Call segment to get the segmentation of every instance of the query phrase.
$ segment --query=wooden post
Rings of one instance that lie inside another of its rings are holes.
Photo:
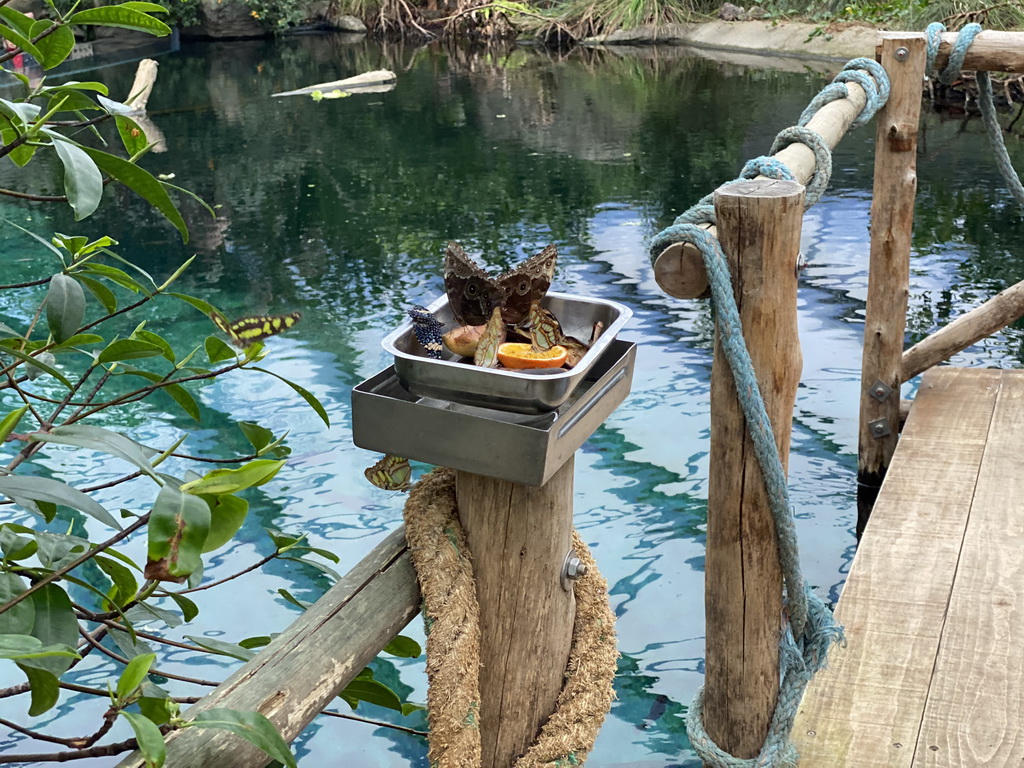
[[[564,558],[571,548],[573,482],[574,459],[570,458],[543,487],[538,488],[457,471],[458,510],[473,557],[481,623],[480,720],[483,765],[492,768],[508,768],[532,743],[553,710],[562,685],[571,644],[575,607],[573,595],[560,586]]]
[[[863,530],[885,475],[897,442],[902,361],[909,287],[909,264],[916,185],[916,152],[921,100],[921,88],[925,70],[926,46],[922,36],[909,35],[905,37],[887,37],[882,40],[880,61],[890,77],[891,93],[886,106],[880,111],[877,122],[869,271],[861,386],[858,472],[858,537]]]
[[[763,479],[717,333],[711,384],[711,443],[706,566],[706,682],[703,718],[706,730],[719,746],[738,758],[754,758],[764,742],[778,692],[778,650],[781,625],[781,573],[772,520]],[[803,187],[795,182],[757,180],[724,186],[714,192],[719,234],[731,271],[746,341],[785,467],[788,461],[792,416],[802,364],[797,327],[797,265],[803,207]]]

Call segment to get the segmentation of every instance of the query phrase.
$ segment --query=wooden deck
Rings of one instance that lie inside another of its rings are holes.
[[[829,667],[817,675],[806,693],[793,733],[804,766],[915,766],[1024,766],[1024,525],[1024,372],[943,367],[929,371],[925,376],[840,599],[837,618],[845,625],[847,648],[833,648]]]

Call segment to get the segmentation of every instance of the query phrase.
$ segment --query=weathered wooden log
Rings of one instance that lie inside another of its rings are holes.
[[[273,97],[278,97],[298,95],[309,95],[316,91],[328,92],[336,90],[349,93],[374,93],[387,92],[395,88],[396,76],[394,72],[387,70],[376,70],[340,80],[317,84],[290,91],[272,94]]]
[[[904,352],[902,358],[901,381],[906,382],[931,367],[940,363],[984,338],[1000,330],[1024,316],[1024,280],[999,293],[988,301],[963,315]]]
[[[890,77],[891,89],[889,100],[877,118],[871,229],[869,275],[862,367],[858,467],[858,532],[863,530],[897,443],[902,359],[909,287],[909,265],[916,185],[916,152],[921,101],[920,90],[925,68],[926,48],[924,36],[909,35],[885,37],[882,43],[881,62]]]
[[[782,579],[773,522],[763,477],[717,333],[711,384],[711,433],[705,593],[706,597],[706,682],[703,720],[707,731],[719,746],[738,758],[754,758],[763,744],[778,694],[778,652],[782,618]],[[785,467],[788,463],[792,417],[802,364],[797,325],[797,265],[803,208],[803,187],[795,182],[759,180],[723,186],[714,193],[719,237],[728,259],[744,334]]]
[[[654,263],[655,282],[668,294],[677,298],[696,298],[708,295],[708,283],[699,251],[690,244],[674,244],[663,250]],[[807,127],[819,133],[830,148],[835,148],[866,104],[865,91],[857,83],[846,83],[848,90],[847,98],[831,102],[822,107],[810,120]],[[786,165],[801,184],[806,184],[814,172],[815,162],[813,151],[802,143],[794,143],[782,150],[774,156]],[[717,229],[709,224],[701,227],[715,234]]]
[[[981,70],[986,71],[1014,73],[1024,73],[1024,32],[1011,32],[991,30],[985,30],[975,37],[968,50],[964,60],[963,69],[973,71]],[[959,33],[942,33],[936,64],[940,72],[947,66],[950,53]],[[876,58],[880,56],[886,42],[892,40],[906,40],[912,38],[926,39],[924,33],[890,32],[879,32],[879,42],[876,48]]]
[[[145,114],[151,93],[157,77],[158,63],[151,59],[144,59],[139,62],[133,84],[125,103],[129,104],[132,108],[133,113]]]
[[[571,646],[575,607],[573,593],[562,588],[561,577],[566,556],[571,549],[574,458],[570,458],[543,487],[538,488],[457,471],[458,510],[473,558],[481,624],[480,715],[482,766],[508,768],[536,739],[541,727],[555,709]]]
[[[392,533],[275,640],[183,715],[186,719],[203,710],[220,707],[260,712],[271,720],[288,742],[295,738],[419,611],[420,597],[402,526]],[[172,732],[167,738],[167,767],[259,768],[270,762],[270,757],[241,738],[222,730],[189,728]],[[137,751],[118,763],[117,768],[144,768],[145,762]]]

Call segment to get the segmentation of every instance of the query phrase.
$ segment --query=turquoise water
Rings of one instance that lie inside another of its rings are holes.
[[[200,255],[182,286],[235,314],[303,310],[302,325],[271,342],[270,367],[316,393],[332,417],[329,431],[289,389],[265,377],[246,374],[197,389],[208,428],[245,418],[290,434],[293,456],[278,478],[253,498],[253,512],[238,539],[206,564],[210,579],[228,575],[271,551],[263,526],[306,531],[312,545],[332,549],[348,569],[401,520],[402,495],[378,491],[363,480],[362,470],[377,458],[351,445],[349,397],[352,386],[390,364],[378,343],[411,303],[428,303],[443,290],[439,273],[444,243],[454,238],[493,268],[504,267],[554,241],[561,255],[554,289],[623,301],[635,314],[623,337],[640,342],[632,394],[576,456],[576,522],[610,584],[622,656],[613,707],[588,766],[693,767],[681,717],[703,674],[703,540],[708,472],[708,390],[712,321],[706,302],[671,300],[653,282],[644,242],[680,211],[735,173],[745,159],[766,151],[775,132],[791,123],[828,76],[740,68],[659,49],[622,55],[582,50],[563,56],[525,50],[477,53],[344,43],[331,37],[302,37],[273,42],[192,45],[164,58],[149,110],[170,151],[149,157],[146,166],[201,194],[218,211],[215,221],[186,201],[193,239],[184,247],[170,227],[124,190],[112,190],[100,214],[78,225],[54,208],[7,207],[2,214],[32,229],[114,235],[123,254],[162,275],[193,253]],[[838,149],[830,192],[805,218],[800,303],[804,369],[794,419],[790,478],[807,579],[830,601],[836,600],[854,551],[856,434],[873,129],[853,132]],[[1024,277],[1020,220],[990,161],[980,128],[925,116],[908,342]],[[224,589],[197,593],[201,615],[168,636],[205,635],[230,640],[281,631],[298,614],[276,591],[313,601],[330,583],[321,573],[293,563],[274,563]],[[295,744],[303,766],[426,766],[424,740],[384,728],[320,717]],[[110,421],[142,441],[163,445],[187,429],[191,453],[218,451],[213,434],[155,402]],[[270,94],[383,67],[398,73],[394,91],[339,100],[271,99]],[[1024,333],[1015,327],[956,357],[958,365],[1022,366]],[[173,338],[203,337],[210,322],[190,309],[170,304],[150,322]],[[426,699],[422,660],[378,662],[378,678],[393,681],[412,701]],[[220,680],[232,665],[179,652],[162,666],[180,674]],[[3,278],[28,274],[40,249],[12,234]],[[46,460],[89,482],[117,476],[120,468],[100,458],[68,468],[57,450]],[[52,714],[91,724],[103,706],[67,696]],[[123,64],[90,75],[126,92],[135,67]],[[424,717],[396,718],[388,711],[361,706],[359,714],[423,729]],[[91,657],[75,679],[100,685],[110,668]],[[3,320],[24,318],[27,295],[0,307]],[[141,486],[103,500],[127,506],[148,496]],[[14,735],[0,735],[0,751],[30,749]],[[22,717],[23,704],[0,702],[0,717]],[[1024,162],[1020,141],[1010,140],[1011,155]],[[197,689],[170,683],[175,694],[192,695]],[[58,731],[50,716],[39,727]],[[407,632],[423,637],[417,620]]]

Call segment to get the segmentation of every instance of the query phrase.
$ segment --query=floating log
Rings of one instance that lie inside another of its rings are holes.
[[[402,526],[392,533],[260,653],[183,714],[186,720],[203,710],[220,707],[260,712],[273,722],[287,742],[295,738],[420,610],[420,594]],[[181,768],[205,766],[220,768],[261,768],[272,758],[241,738],[220,729],[185,728],[168,734],[166,765]],[[118,763],[117,768],[144,768],[145,762],[137,751]]]
[[[480,610],[481,644],[480,694],[481,765],[508,768],[535,741],[540,729],[554,710],[560,692],[571,647],[575,608],[573,592],[563,589],[561,576],[567,553],[571,551],[574,458],[570,458],[541,488],[457,471],[458,510],[472,555]]]
[[[782,579],[773,521],[761,471],[717,332],[711,383],[711,433],[705,593],[706,617],[706,682],[703,719],[707,732],[722,749],[739,758],[755,757],[763,744],[774,709],[779,688],[778,656],[782,617]],[[803,209],[803,186],[789,181],[757,180],[722,186],[714,194],[721,243],[729,263],[744,333],[783,462],[787,467],[793,411],[802,364],[797,325],[797,265]]]
[[[1024,280],[999,293],[988,301],[963,315],[904,352],[902,356],[901,381],[906,382],[931,367],[940,363],[984,338],[1000,330],[1024,316]]]
[[[910,255],[916,185],[916,153],[921,102],[921,85],[925,69],[926,47],[923,35],[886,36],[882,43],[881,62],[890,77],[891,93],[877,120],[871,227],[869,277],[862,363],[858,465],[858,534],[863,529],[895,449],[898,435],[899,395],[909,287]]]
[[[133,107],[132,114],[145,114],[147,107],[148,101],[157,77],[158,63],[152,59],[144,59],[139,62],[133,84],[125,103]]]
[[[695,298],[707,296],[708,283],[699,251],[690,244],[674,244],[663,250],[654,263],[655,279],[663,291],[676,298]],[[847,83],[848,97],[831,102],[822,107],[810,120],[807,127],[819,133],[830,148],[834,148],[866,105],[866,94],[859,84]],[[783,149],[774,156],[788,167],[800,184],[806,184],[814,172],[815,162],[813,151],[802,143],[794,143]],[[700,225],[714,235],[717,231],[712,225]]]
[[[316,91],[327,92],[339,91],[349,93],[375,93],[391,91],[395,86],[396,78],[395,73],[388,70],[376,70],[340,80],[317,84],[295,90],[273,94],[274,97],[301,95],[309,95]]]
[[[962,69],[1012,73],[1024,73],[1024,32],[1014,32],[986,30],[975,36],[967,52]],[[942,34],[936,64],[940,73],[948,64],[950,53],[959,33],[953,32]],[[924,33],[891,32],[881,31],[879,35],[879,42],[876,48],[876,58],[880,57],[884,44],[889,40],[926,39]]]

